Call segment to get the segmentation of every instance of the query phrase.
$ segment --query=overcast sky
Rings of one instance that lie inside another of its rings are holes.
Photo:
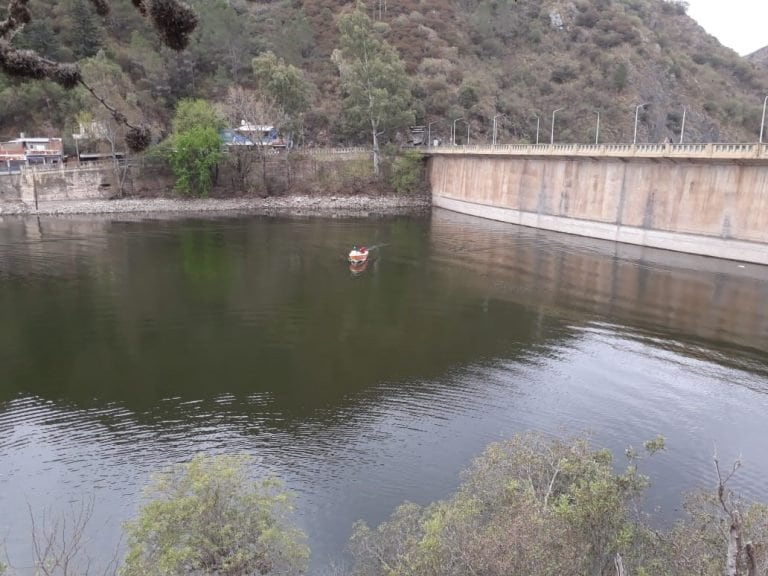
[[[688,14],[692,17],[709,33],[714,36],[724,45],[733,49],[741,55],[746,55],[768,45],[768,0],[688,0],[689,4]]]

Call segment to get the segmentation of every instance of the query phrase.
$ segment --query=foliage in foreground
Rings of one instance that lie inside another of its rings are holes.
[[[745,505],[728,487],[739,463],[724,475],[715,457],[717,491],[692,495],[685,504],[686,516],[667,531],[657,531],[638,507],[649,480],[637,471],[641,456],[628,449],[629,465],[618,473],[609,451],[593,449],[584,439],[564,441],[528,434],[490,445],[465,473],[459,489],[448,499],[424,507],[404,503],[387,522],[374,529],[358,522],[350,542],[356,576],[462,576],[470,574],[552,576],[768,576],[768,507],[762,504]],[[154,478],[147,490],[148,500],[135,519],[125,525],[129,551],[119,572],[123,576],[151,574],[243,576],[253,574],[297,575],[305,572],[309,553],[303,534],[287,522],[291,499],[274,480],[253,481],[248,476],[244,457],[201,455]],[[84,566],[82,539],[91,508],[86,505],[75,518],[73,535],[59,529],[34,531],[35,564],[40,574],[65,576],[83,573],[71,567]],[[664,448],[663,438],[645,442],[645,452],[650,455]]]
[[[306,567],[309,552],[304,542],[304,534],[286,521],[291,508],[290,498],[276,480],[270,479],[255,482],[248,477],[245,458],[233,456],[197,456],[191,461],[155,477],[147,489],[149,500],[141,509],[137,518],[125,525],[128,541],[128,550],[121,576],[212,574],[226,575],[267,574],[279,575],[300,574]]]
[[[700,494],[689,501],[688,516],[667,533],[656,532],[638,511],[638,503],[649,481],[637,471],[638,455],[629,450],[630,465],[620,474],[615,471],[610,452],[592,449],[584,439],[570,442],[548,440],[536,435],[524,435],[489,446],[465,474],[463,483],[451,498],[423,507],[412,504],[401,505],[389,520],[373,530],[361,522],[356,525],[350,546],[355,559],[354,573],[359,576],[412,574],[442,576],[480,574],[488,576],[517,574],[579,576],[652,575],[699,576],[768,574],[768,549],[758,544],[768,542],[768,511],[762,506],[746,507],[741,515],[721,477],[719,498]],[[741,519],[739,538],[742,550],[733,554],[733,572],[724,570],[731,555],[728,546],[728,526],[733,524],[735,510]],[[646,451],[650,454],[663,448],[663,439],[646,442]]]

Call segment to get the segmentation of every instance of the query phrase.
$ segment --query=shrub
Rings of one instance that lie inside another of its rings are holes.
[[[219,136],[216,130],[210,127],[197,126],[183,132],[175,134],[171,137],[169,156],[169,163],[176,178],[176,188],[183,194],[203,197],[208,195],[213,186],[214,178],[214,171],[221,157],[220,148],[221,144]]]
[[[356,560],[356,575],[407,574],[443,576],[472,574],[501,575],[601,574],[614,560],[616,553],[631,557],[633,544],[640,539],[640,529],[631,521],[630,513],[636,500],[644,491],[648,481],[632,465],[622,474],[614,472],[610,452],[591,449],[583,439],[570,442],[549,440],[537,435],[522,435],[508,441],[490,445],[465,474],[464,482],[449,500],[435,503],[425,508],[410,504],[399,507],[389,520],[374,530],[361,523],[356,525],[350,544]]]
[[[247,460],[241,457],[198,455],[189,462],[153,478],[145,493],[150,499],[140,510],[137,518],[125,525],[128,541],[128,552],[121,572],[122,576],[210,574],[237,576],[249,574],[299,574],[306,568],[308,553],[303,533],[287,523],[286,516],[290,509],[290,497],[275,480],[250,481],[246,469]]]
[[[412,194],[421,190],[424,180],[424,159],[422,154],[417,151],[406,151],[398,156],[393,163],[390,179],[390,184],[397,194]]]
[[[629,70],[628,65],[624,62],[620,62],[616,67],[613,72],[612,79],[612,83],[615,90],[620,92],[624,90],[628,84]]]

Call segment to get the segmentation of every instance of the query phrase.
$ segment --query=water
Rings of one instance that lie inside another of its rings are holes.
[[[3,219],[0,227],[0,532],[15,566],[30,564],[29,511],[54,517],[93,498],[89,546],[101,560],[118,544],[121,522],[134,514],[149,473],[199,452],[248,452],[263,471],[279,475],[297,495],[298,522],[309,533],[313,574],[341,557],[354,520],[377,524],[405,499],[423,504],[447,496],[459,481],[459,473],[488,443],[527,429],[560,435],[585,434],[616,452],[661,433],[667,438],[668,451],[642,464],[655,481],[647,503],[667,521],[675,516],[683,491],[713,484],[712,451],[726,463],[740,455],[744,463],[735,487],[747,498],[767,499],[768,365],[768,268],[563,236],[436,211],[430,216],[362,219],[230,217],[96,217]],[[344,257],[352,244],[380,245],[363,273],[351,273]]]

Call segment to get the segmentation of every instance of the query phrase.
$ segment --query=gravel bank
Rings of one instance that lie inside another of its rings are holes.
[[[6,204],[0,203],[0,215],[59,215],[82,214],[151,213],[200,212],[231,212],[282,213],[302,215],[318,214],[325,215],[343,215],[394,214],[415,212],[429,209],[431,202],[428,196],[409,197],[393,196],[331,196],[327,197],[305,196],[284,196],[286,197],[223,199],[138,198],[106,200],[75,200],[40,203],[38,209],[22,203]]]

